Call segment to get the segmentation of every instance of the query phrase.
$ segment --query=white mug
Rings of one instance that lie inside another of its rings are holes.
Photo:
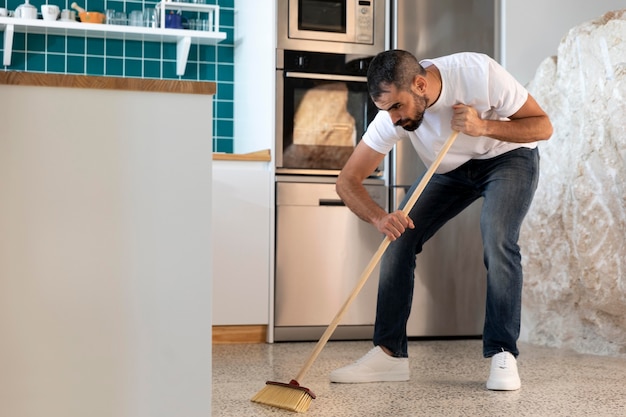
[[[17,7],[15,11],[15,16],[16,18],[27,19],[37,19],[37,9],[33,6],[27,3],[26,3]]]
[[[9,15],[8,10],[7,8],[0,8],[0,17],[7,17]]]
[[[56,21],[58,18],[60,14],[60,8],[56,5],[45,4],[41,6],[41,11],[43,19],[47,21]]]

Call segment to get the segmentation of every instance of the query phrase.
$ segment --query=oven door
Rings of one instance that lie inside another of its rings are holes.
[[[371,121],[378,111],[368,94],[366,77],[358,76],[327,74],[317,74],[277,70],[278,97],[277,105],[277,173],[297,173],[317,175],[338,175]]]

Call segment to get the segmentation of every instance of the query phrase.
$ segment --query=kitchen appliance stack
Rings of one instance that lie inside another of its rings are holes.
[[[276,79],[276,234],[274,340],[317,340],[339,309],[382,239],[376,230],[353,215],[335,192],[336,177],[377,111],[367,93],[366,74],[371,58],[386,47],[385,0],[278,0],[278,25]],[[372,337],[377,284],[374,279],[368,283],[334,335],[336,339],[358,339]],[[367,181],[367,189],[381,206],[387,207],[388,195],[384,177],[384,167],[380,167]]]
[[[356,217],[343,203],[334,190],[336,177],[377,111],[367,92],[366,79],[367,69],[372,57],[390,47],[409,50],[421,59],[462,51],[482,52],[495,56],[496,0],[277,0],[278,24],[276,78],[276,227],[274,318],[272,341],[317,340],[341,306],[384,237],[372,226]],[[455,337],[478,336],[482,333],[486,273],[482,260],[478,202],[443,227],[426,245],[417,259],[413,308],[408,327],[409,337]],[[392,153],[364,183],[371,195],[384,209],[395,210],[409,187],[426,170],[409,141],[398,143]],[[372,338],[375,315],[378,274],[377,267],[332,337],[336,340]]]

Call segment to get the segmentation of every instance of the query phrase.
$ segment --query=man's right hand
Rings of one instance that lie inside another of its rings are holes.
[[[394,241],[404,233],[406,229],[413,229],[415,226],[411,218],[406,215],[400,210],[394,211],[396,212],[389,213],[376,221],[375,225],[379,231],[387,236],[390,241]]]

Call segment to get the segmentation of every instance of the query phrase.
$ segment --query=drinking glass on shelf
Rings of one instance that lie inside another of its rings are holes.
[[[115,17],[116,13],[115,10],[109,9],[108,8],[105,12],[105,23],[108,24],[115,24],[116,20]]]
[[[139,10],[135,10],[130,12],[129,19],[129,25],[132,26],[142,26],[144,25],[143,20],[144,22],[143,11]]]
[[[158,27],[156,14],[156,10],[153,8],[148,8],[144,10],[143,15],[143,24],[145,27],[154,28]]]
[[[127,16],[125,12],[116,12],[115,15],[115,23],[113,24],[122,25],[127,25]]]

